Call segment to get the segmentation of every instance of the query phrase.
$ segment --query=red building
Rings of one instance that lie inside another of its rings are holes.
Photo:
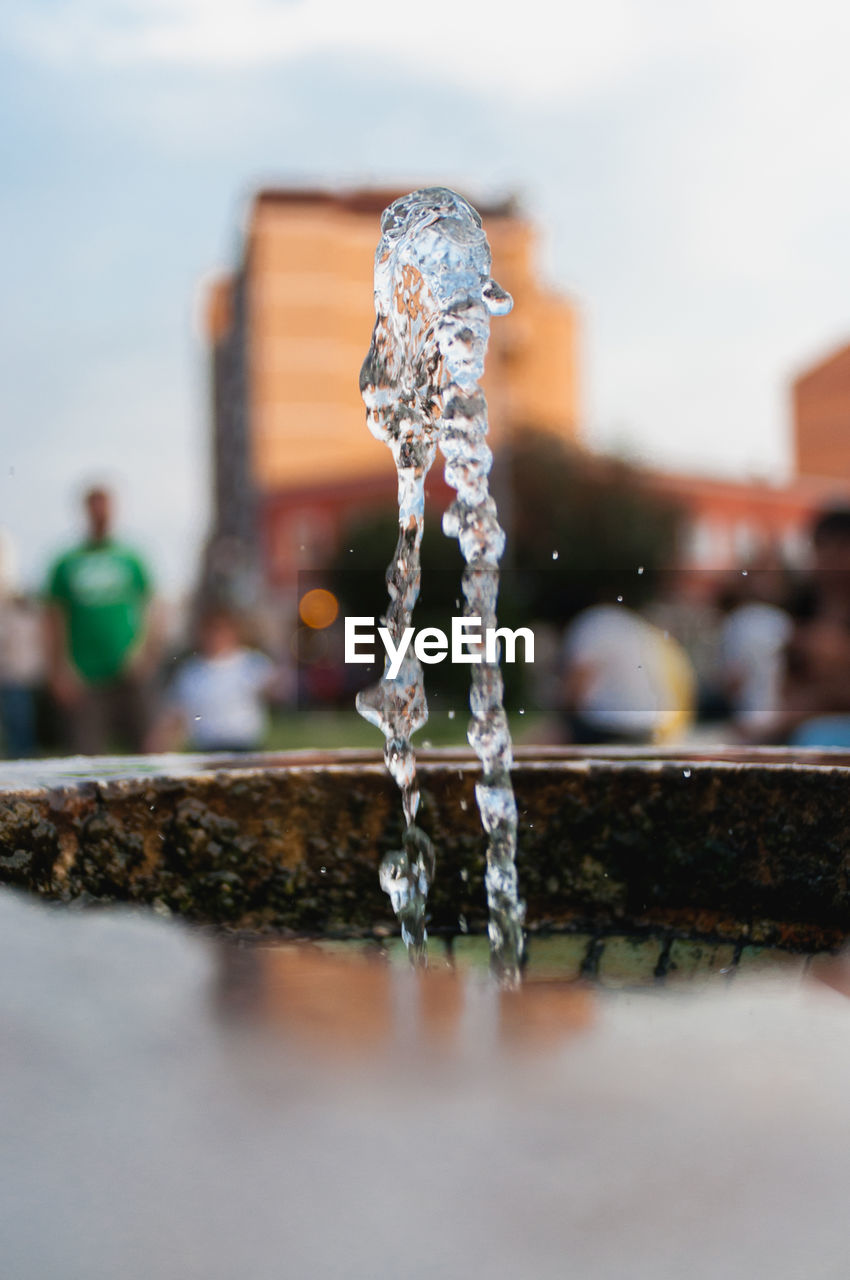
[[[834,351],[798,375],[792,386],[796,470],[799,475],[829,478],[840,483],[846,490],[850,477],[850,343]]]
[[[646,483],[655,492],[679,506],[685,517],[676,556],[681,567],[722,571],[749,564],[771,554],[776,555],[791,566],[800,566],[805,562],[808,546],[808,531],[817,512],[829,503],[849,501],[850,490],[831,481],[801,478],[786,486],[773,486],[760,482],[655,472],[646,474]]]
[[[320,190],[288,187],[257,192],[247,213],[235,269],[208,288],[206,314],[212,369],[213,523],[206,559],[206,586],[237,583],[241,595],[294,592],[297,571],[326,565],[354,512],[393,504],[396,482],[390,452],[368,432],[357,379],[374,324],[373,271],[382,210],[403,192],[396,190]],[[494,276],[515,296],[515,311],[493,326],[483,387],[489,401],[492,444],[529,425],[541,426],[570,441],[576,436],[579,413],[576,309],[570,301],[549,288],[538,272],[536,230],[511,198],[480,206],[492,249]]]
[[[371,274],[379,211],[398,193],[378,190],[345,193],[284,189],[258,193],[249,211],[238,268],[209,291],[207,316],[212,358],[214,521],[206,569],[206,579],[240,583],[245,599],[273,596],[294,606],[298,569],[322,568],[337,554],[346,529],[371,512],[392,509],[397,483],[389,452],[369,435],[355,381],[372,325]],[[850,499],[850,344],[801,374],[793,385],[797,477],[789,486],[647,472],[645,485],[680,507],[685,519],[676,557],[682,567],[724,571],[772,553],[795,565],[804,559],[813,514],[826,503]],[[529,426],[546,428],[568,441],[576,440],[578,416],[577,312],[572,304],[548,290],[537,277],[533,228],[511,202],[482,209],[493,245],[495,275],[516,294],[515,314],[494,326],[486,377],[494,448]],[[432,502],[442,511],[452,499],[437,462],[429,482]]]

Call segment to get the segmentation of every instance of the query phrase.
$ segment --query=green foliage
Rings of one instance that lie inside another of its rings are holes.
[[[629,605],[638,606],[652,593],[656,571],[672,566],[680,517],[677,509],[654,493],[638,469],[621,460],[591,456],[547,432],[523,430],[495,457],[492,484],[507,537],[500,594],[499,623],[516,627],[539,619],[562,623],[590,603],[622,594]],[[349,530],[333,567],[334,586],[348,612],[379,616],[387,606],[383,574],[398,539],[396,512],[389,509],[365,517]],[[456,542],[443,536],[440,527],[441,511],[429,509],[422,549],[422,591],[416,614],[416,626],[439,626],[447,630],[450,616],[459,611],[460,583],[463,566]]]
[[[641,471],[623,460],[589,455],[545,431],[516,432],[513,442],[496,458],[494,490],[507,487],[510,528],[505,564],[516,571],[511,585],[516,597],[512,602],[526,616],[562,622],[591,603],[623,595],[630,606],[640,605],[652,592],[657,571],[673,566],[680,515],[678,509],[654,492]]]

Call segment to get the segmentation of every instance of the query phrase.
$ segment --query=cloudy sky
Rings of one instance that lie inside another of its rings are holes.
[[[37,583],[46,558],[74,530],[74,495],[90,476],[119,483],[126,527],[149,552],[167,589],[190,582],[207,513],[206,370],[195,318],[199,288],[208,273],[232,262],[244,198],[258,182],[443,182],[471,192],[515,190],[541,227],[544,270],[581,304],[585,428],[589,439],[667,467],[782,477],[789,463],[788,381],[796,369],[850,337],[850,73],[850,7],[840,0],[714,0],[699,7],[668,0],[529,0],[506,7],[469,0],[429,0],[419,5],[337,0],[5,0],[0,25],[2,275],[0,521],[17,541],[24,580]]]

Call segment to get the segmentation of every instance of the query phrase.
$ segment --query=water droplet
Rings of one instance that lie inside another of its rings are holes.
[[[450,709],[447,713],[448,719],[453,720],[455,717],[456,713],[454,709]]]
[[[692,771],[689,769],[683,769],[683,777],[687,779],[691,777]]]
[[[623,598],[622,594],[617,596],[617,600],[618,604],[623,602]]]
[[[507,315],[513,308],[513,298],[495,280],[491,279],[482,288],[482,298],[489,313],[498,316]]]
[[[202,717],[200,715],[196,715],[194,718],[195,721],[198,722],[200,721]]]
[[[460,914],[458,918],[458,925],[462,933],[469,933],[468,924],[466,918],[463,914]]]
[[[321,866],[320,868],[320,872],[323,876],[327,873],[327,869],[325,866]]]
[[[748,570],[742,570],[742,576],[748,576]]]
[[[638,575],[641,576],[643,575],[645,571],[644,566],[639,566],[637,570]]]
[[[557,561],[559,557],[559,553],[557,550],[553,550],[552,553],[552,559],[553,561]]]
[[[525,714],[525,710],[524,708],[520,708],[518,713],[519,715],[523,715]]]

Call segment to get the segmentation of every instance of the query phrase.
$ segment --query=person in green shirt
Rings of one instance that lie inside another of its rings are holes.
[[[51,567],[46,593],[48,679],[51,692],[67,716],[70,747],[79,754],[101,754],[117,746],[133,751],[141,751],[146,729],[145,691],[154,656],[149,620],[153,586],[142,558],[112,537],[114,503],[111,494],[103,488],[92,488],[84,497],[88,537],[61,556]]]

